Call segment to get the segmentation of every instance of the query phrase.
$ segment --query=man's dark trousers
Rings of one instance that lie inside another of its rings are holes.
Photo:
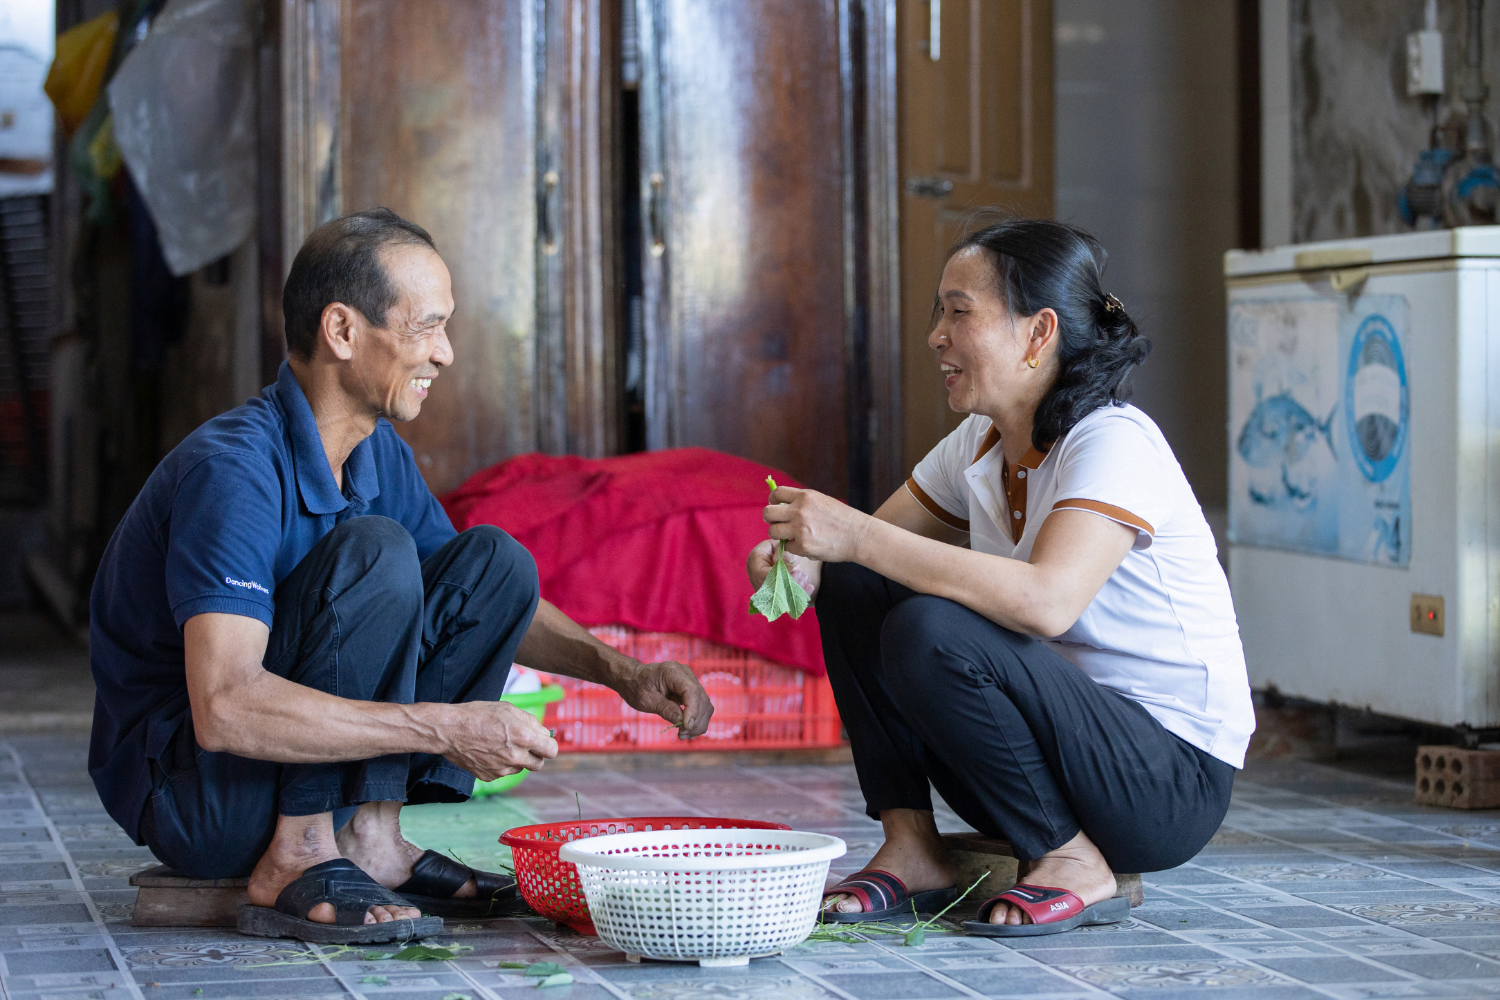
[[[318,543],[276,589],[274,621],[264,661],[265,669],[296,683],[346,699],[394,703],[492,701],[500,697],[512,661],[539,603],[537,571],[529,552],[502,531],[489,525],[470,528],[420,562],[411,536],[396,522],[377,515],[346,519]],[[159,860],[183,874],[201,878],[247,877],[270,843],[279,814],[297,816],[334,811],[337,826],[360,804],[368,801],[459,802],[471,795],[474,776],[435,754],[392,754],[367,760],[327,764],[281,764],[203,750],[195,743],[190,712],[159,760],[152,762],[154,790],[142,820],[142,836]]]

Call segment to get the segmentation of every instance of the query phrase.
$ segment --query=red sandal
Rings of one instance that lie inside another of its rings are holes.
[[[964,927],[971,935],[991,937],[1018,937],[1047,935],[1065,932],[1081,926],[1117,923],[1129,917],[1130,904],[1129,897],[1117,896],[1086,906],[1076,894],[1064,889],[1020,883],[1009,890],[985,901],[980,907],[974,920],[965,922]],[[988,919],[996,905],[1002,901],[1019,909],[1031,919],[1030,923],[1016,925],[990,923]]]

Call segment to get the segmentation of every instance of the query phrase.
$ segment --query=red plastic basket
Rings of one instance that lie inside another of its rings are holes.
[[[512,850],[514,869],[521,896],[541,916],[566,925],[583,934],[596,934],[582,889],[575,864],[559,860],[559,849],[566,841],[629,832],[680,829],[760,829],[791,830],[788,825],[754,820],[711,817],[633,817],[613,819],[591,819],[523,826],[506,831],[498,840]]]
[[[548,706],[544,724],[556,731],[556,739],[564,752],[745,750],[836,747],[841,745],[841,724],[827,678],[771,662],[741,649],[682,634],[642,632],[621,625],[595,626],[589,631],[609,646],[644,662],[677,661],[688,665],[699,678],[716,709],[706,735],[690,741],[678,741],[677,733],[658,717],[635,712],[611,689],[572,678],[554,677],[567,691],[565,700]]]

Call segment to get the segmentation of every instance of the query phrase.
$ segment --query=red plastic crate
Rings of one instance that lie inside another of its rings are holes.
[[[625,626],[595,626],[589,631],[609,646],[644,662],[677,661],[688,665],[701,680],[716,709],[706,735],[687,741],[678,741],[677,732],[657,716],[641,714],[627,706],[616,692],[602,686],[566,677],[552,677],[568,691],[565,700],[547,706],[545,725],[556,730],[556,738],[563,752],[591,752],[745,750],[836,747],[841,745],[841,724],[827,678],[773,663],[741,649],[682,634],[641,632]]]

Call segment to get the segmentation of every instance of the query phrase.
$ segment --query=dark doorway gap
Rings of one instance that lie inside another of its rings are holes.
[[[643,452],[646,448],[645,390],[646,353],[644,331],[644,288],[642,242],[642,211],[640,181],[640,118],[638,89],[625,86],[621,92],[619,113],[621,180],[621,242],[623,306],[619,350],[622,360],[622,453]]]

